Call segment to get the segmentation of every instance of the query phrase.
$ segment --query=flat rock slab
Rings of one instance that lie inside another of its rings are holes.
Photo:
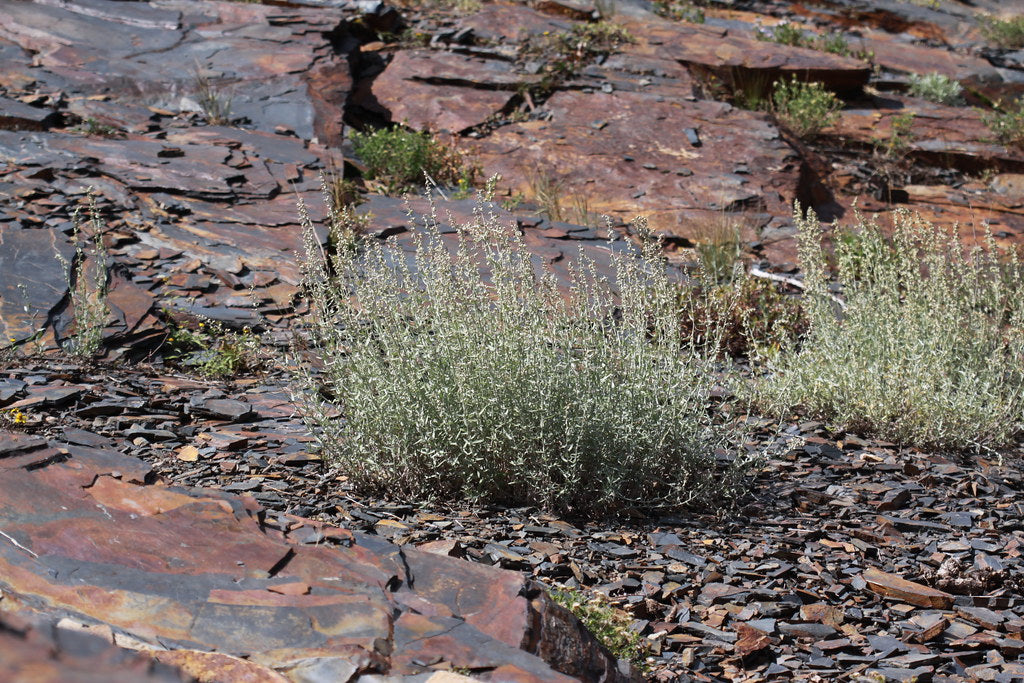
[[[612,262],[614,253],[635,253],[635,248],[617,232],[549,221],[545,219],[520,217],[493,204],[486,204],[482,207],[497,219],[500,225],[518,228],[537,270],[545,269],[553,275],[561,288],[568,289],[571,285],[569,267],[578,260],[581,254],[592,261],[599,276],[614,279],[615,274]],[[429,200],[424,198],[405,200],[380,196],[373,196],[356,211],[371,218],[371,234],[391,240],[405,252],[410,262],[416,247],[415,236],[424,232],[426,217],[431,215],[433,208]],[[475,224],[480,219],[476,213],[482,206],[475,200],[454,200],[435,204],[438,216],[438,229],[446,246],[454,251],[459,241],[457,227]]]
[[[996,68],[987,60],[979,57],[908,41],[905,35],[897,36],[881,31],[866,31],[863,40],[863,48],[871,51],[874,55],[873,61],[884,68],[897,73],[914,74],[938,73],[973,87],[982,87],[986,84],[1002,82],[1002,78]],[[853,44],[860,48],[861,44],[858,40]]]
[[[73,250],[62,237],[49,230],[23,228],[17,225],[0,223],[0,283],[0,333],[4,344],[12,341],[23,342],[47,326],[51,314],[63,300],[68,287],[65,270],[56,256],[66,259],[71,257]]]
[[[179,683],[196,680],[189,675],[180,673],[175,667],[161,664],[150,657],[117,647],[87,630],[59,627],[45,620],[21,618],[0,612],[0,680],[24,683],[71,681],[78,683],[136,683],[143,681],[158,683]],[[0,598],[0,611],[4,607],[4,601]]]
[[[898,599],[917,606],[941,609],[948,609],[952,607],[954,599],[953,595],[870,567],[863,575],[863,579],[871,590],[886,597]]]
[[[533,199],[543,179],[558,186],[567,212],[578,196],[595,216],[606,214],[626,221],[638,214],[647,215],[652,228],[677,237],[693,237],[692,221],[729,211],[748,211],[785,215],[798,190],[800,165],[796,156],[764,114],[743,111],[724,103],[705,101],[672,101],[653,93],[630,92],[596,93],[558,92],[545,103],[551,114],[551,121],[532,121],[504,126],[472,147],[487,176],[498,173],[515,184],[511,189]]]
[[[5,97],[0,97],[0,129],[44,130],[57,123],[61,117],[54,111],[49,109],[31,106],[20,101]]]
[[[459,19],[459,27],[472,30],[474,36],[488,42],[505,42],[516,45],[534,36],[564,32],[570,29],[572,22],[522,5],[510,4],[488,4],[479,11]]]
[[[907,142],[908,154],[942,160],[945,165],[974,170],[986,167],[997,167],[1007,170],[1024,171],[1024,150],[1003,145],[997,141],[977,110],[942,105],[911,97],[889,96],[876,108],[851,107],[842,111],[837,123],[823,134],[867,146],[888,140],[892,134],[894,118],[901,116],[913,115]]]
[[[989,230],[1000,243],[1020,245],[1024,242],[1024,186],[1019,179],[1024,171],[1024,150],[998,144],[976,110],[940,105],[916,98],[892,96],[884,100],[888,106],[872,109],[859,107],[843,110],[838,122],[823,133],[827,139],[851,149],[871,150],[877,147],[883,150],[892,137],[896,117],[912,116],[909,134],[903,133],[905,145],[904,155],[911,160],[949,170],[956,169],[966,176],[981,176],[986,169],[1003,169],[1009,172],[995,174],[988,178],[972,178],[955,186],[939,182],[920,182],[894,188],[907,208],[920,214],[924,219],[945,227],[957,226],[961,237],[968,243],[981,243]],[[889,204],[869,196],[858,198],[857,207],[865,213],[888,213],[892,208]],[[840,187],[850,179],[840,170],[833,176]],[[852,213],[852,197],[840,197],[840,202]]]
[[[714,76],[726,84],[750,83],[757,79],[770,83],[777,79],[794,77],[802,81],[821,82],[830,90],[841,92],[856,91],[869,81],[870,66],[859,60],[805,48],[798,48],[757,40],[745,32],[683,22],[625,19],[623,23],[638,39],[638,44],[629,50],[636,53],[670,57],[701,73]]]
[[[276,673],[291,681],[330,674],[331,680],[354,680],[360,674],[418,675],[445,661],[449,666],[505,672],[504,676],[524,681],[573,680],[553,670],[542,659],[520,648],[541,652],[555,646],[561,655],[577,647],[570,674],[622,677],[611,658],[596,651],[568,613],[547,603],[542,592],[517,574],[410,549],[406,550],[369,535],[353,533],[289,515],[270,520],[253,499],[224,493],[144,484],[149,468],[142,461],[97,447],[69,446],[15,433],[0,433],[0,491],[6,504],[0,512],[0,585],[6,610],[63,615],[85,624],[105,624],[117,635],[114,642],[136,640],[148,649],[190,651],[191,661],[202,661],[209,672],[243,658],[268,674]],[[567,651],[550,640],[575,632],[574,644]]]
[[[331,49],[323,34],[340,29],[363,14],[355,4],[343,8],[281,8],[260,4],[240,5],[228,2],[183,2],[123,3],[110,0],[96,0],[86,3],[56,2],[25,3],[6,0],[0,4],[4,20],[0,37],[36,54],[44,78],[51,73],[64,91],[81,95],[108,95],[123,103],[153,105],[173,111],[202,111],[204,98],[215,97],[228,105],[230,118],[246,118],[264,131],[283,124],[306,138],[318,137],[340,143],[341,128],[336,116],[352,84],[346,56]],[[22,70],[13,70],[11,78],[21,78]]]

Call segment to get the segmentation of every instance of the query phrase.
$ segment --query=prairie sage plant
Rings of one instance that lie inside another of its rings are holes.
[[[1024,428],[1024,275],[1015,254],[1001,252],[990,237],[978,248],[966,248],[955,233],[944,232],[909,212],[895,212],[891,239],[874,223],[859,219],[855,239],[836,240],[835,254],[844,302],[840,307],[829,295],[829,275],[822,245],[822,228],[812,211],[805,217],[795,216],[799,229],[799,254],[807,285],[805,304],[810,327],[803,341],[777,356],[766,376],[759,379],[752,390],[762,407],[779,411],[801,410],[850,430],[913,446],[956,449],[994,447],[1006,444]]]
[[[363,240],[359,251],[324,251],[303,208],[306,241],[305,284],[311,303],[311,351],[321,372],[304,376],[303,408],[324,452],[359,489],[415,498],[531,504],[567,512],[607,512],[621,507],[656,508],[725,501],[757,458],[728,447],[732,427],[711,417],[709,406],[714,379],[714,353],[684,337],[679,320],[678,287],[669,276],[658,245],[649,240],[641,251],[621,243],[609,243],[613,278],[604,277],[593,260],[582,254],[572,263],[569,285],[560,287],[552,273],[537,266],[516,227],[505,225],[482,203],[469,223],[444,236],[434,208],[406,251],[394,242]]]

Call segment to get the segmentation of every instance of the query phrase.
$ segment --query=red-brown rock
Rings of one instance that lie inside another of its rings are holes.
[[[415,674],[443,661],[454,667],[489,670],[505,667],[519,681],[571,680],[549,668],[544,659],[588,680],[625,680],[612,659],[598,649],[570,615],[528,598],[538,592],[520,576],[421,551],[404,550],[372,536],[322,533],[323,525],[293,517],[288,523],[267,519],[252,499],[213,492],[138,485],[141,476],[130,474],[143,463],[113,452],[84,447],[66,448],[35,438],[6,433],[0,445],[0,492],[6,504],[0,512],[0,580],[6,608],[41,614],[61,613],[84,623],[101,623],[152,647],[196,651],[186,657],[209,670],[233,671],[239,664],[229,657],[241,657],[297,681],[311,667],[346,679],[360,673]],[[313,545],[303,539],[312,531]]]
[[[871,590],[883,596],[894,598],[919,606],[942,609],[949,609],[953,603],[953,598],[951,594],[928,587],[879,570],[874,568],[868,568],[863,574],[863,578]]]

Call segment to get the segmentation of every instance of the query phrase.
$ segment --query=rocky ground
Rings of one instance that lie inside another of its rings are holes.
[[[853,205],[871,215],[906,206],[975,240],[987,227],[1002,243],[1019,244],[1024,234],[1024,152],[996,143],[977,108],[1024,94],[1024,53],[985,44],[973,13],[1002,9],[995,2],[707,2],[702,23],[674,20],[639,2],[437,3],[395,8],[374,2],[0,1],[0,331],[9,343],[0,377],[0,490],[5,504],[0,512],[0,678],[26,671],[10,656],[59,673],[121,670],[128,680],[378,680],[386,674],[436,680],[466,675],[493,680],[624,680],[629,677],[533,581],[566,583],[599,592],[630,614],[649,647],[649,676],[657,680],[1014,680],[1024,677],[1020,452],[947,456],[865,441],[808,421],[755,421],[752,442],[780,452],[730,513],[564,520],[534,509],[442,508],[355,495],[341,473],[320,460],[290,398],[284,353],[302,313],[298,198],[321,220],[320,173],[326,170],[361,183],[349,131],[391,121],[441,132],[498,183],[502,217],[519,225],[530,248],[561,277],[580,247],[604,267],[609,257],[608,229],[626,235],[624,220],[644,213],[680,263],[700,237],[698,227],[723,214],[741,217],[747,261],[780,273],[796,269],[791,201],[813,206],[825,219],[848,224]],[[73,257],[74,209],[87,204],[90,187],[101,222],[94,227],[111,259],[104,357],[99,363],[72,363],[64,353],[76,327],[64,260]],[[738,106],[735,91],[790,75],[823,82],[845,99],[840,119],[815,140],[799,140],[764,113]],[[204,335],[200,322],[228,335],[249,328],[260,338],[262,362],[227,379],[208,379],[170,357],[181,329]],[[408,244],[427,205],[369,193],[358,211],[372,216],[368,233]],[[845,36],[852,54],[839,55],[755,39],[782,20]],[[908,96],[909,75],[935,71],[960,81],[966,100],[954,107]],[[628,32],[629,42],[554,49],[549,39],[596,24],[601,12]],[[473,199],[445,203],[457,219],[472,212]],[[119,648],[154,652],[159,664]]]

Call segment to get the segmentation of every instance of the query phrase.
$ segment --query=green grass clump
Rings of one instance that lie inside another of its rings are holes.
[[[642,636],[631,628],[632,620],[628,614],[615,608],[605,600],[595,596],[591,597],[580,590],[567,587],[549,588],[549,594],[556,603],[572,612],[595,638],[602,645],[617,658],[628,661],[642,671],[646,671],[648,667],[645,658],[648,651]]]
[[[684,295],[681,299],[683,325],[689,330],[713,329],[722,357],[760,359],[772,357],[793,343],[806,331],[807,321],[799,299],[783,295],[772,283],[739,272],[729,281],[717,282],[705,280],[699,286],[699,296]]]
[[[980,28],[985,38],[1001,47],[1009,49],[1019,49],[1024,47],[1024,14],[1005,19],[983,15],[978,18]]]
[[[939,104],[954,105],[962,102],[962,95],[963,89],[959,82],[947,76],[934,72],[926,75],[912,74],[910,78],[909,95],[919,97]]]
[[[1009,106],[997,106],[996,111],[982,113],[982,121],[992,132],[1001,143],[1012,146],[1024,147],[1024,97],[1020,97],[1016,102]]]
[[[984,248],[965,249],[955,234],[946,234],[906,212],[896,213],[893,237],[887,240],[878,226],[861,220],[854,239],[837,240],[835,254],[846,307],[842,311],[829,296],[826,258],[821,245],[822,229],[813,213],[800,219],[799,251],[805,278],[810,327],[800,347],[792,346],[777,357],[768,374],[751,387],[752,396],[764,408],[781,412],[799,409],[846,429],[904,444],[954,449],[1005,444],[1024,427],[1024,278],[1015,257],[1000,252],[990,239]]]
[[[715,453],[735,433],[713,421],[708,410],[715,369],[713,354],[684,338],[679,320],[678,293],[655,246],[649,244],[642,256],[614,250],[614,284],[598,276],[595,265],[582,255],[573,265],[570,292],[561,291],[552,275],[538,267],[517,231],[482,208],[472,222],[458,227],[458,247],[447,247],[435,219],[427,218],[410,254],[393,245],[365,239],[361,252],[328,256],[319,247],[307,220],[306,286],[311,302],[312,349],[323,372],[306,378],[305,412],[328,459],[336,463],[358,488],[403,497],[530,504],[571,512],[604,512],[623,506],[654,508],[724,501],[754,460],[746,454],[719,468]]]
[[[769,29],[761,27],[755,34],[755,38],[760,41],[771,42],[794,47],[801,47],[869,61],[873,60],[874,53],[864,49],[858,50],[851,49],[847,40],[842,33],[833,32],[826,34],[817,34],[804,31],[796,25],[787,22],[783,22]]]
[[[428,132],[417,132],[397,127],[390,129],[380,129],[365,133],[355,132],[351,135],[354,151],[366,166],[366,179],[377,182],[386,194],[398,194],[424,186],[425,174],[434,182],[441,185],[470,186],[475,172],[454,149],[440,142]]]
[[[802,139],[811,139],[817,136],[822,129],[838,121],[841,104],[837,97],[820,83],[806,83],[799,81],[795,77],[788,81],[782,80],[775,83],[772,98],[775,116],[780,123]]]
[[[194,89],[197,101],[209,125],[227,126],[232,124],[232,108],[233,94],[220,89],[197,63],[193,70]]]
[[[911,145],[915,138],[913,131],[916,115],[912,112],[904,112],[891,118],[888,136],[872,138],[873,147],[876,153],[890,161],[903,159],[909,150]]]
[[[176,326],[169,337],[165,357],[175,363],[195,369],[202,376],[212,378],[228,378],[237,376],[243,372],[256,369],[260,364],[259,354],[261,345],[259,336],[246,326],[240,331],[230,330],[218,321],[205,320],[198,323],[192,328]]]
[[[676,21],[682,21],[699,24],[705,23],[706,18],[703,8],[692,0],[656,0],[653,4],[654,12],[660,16]]]

